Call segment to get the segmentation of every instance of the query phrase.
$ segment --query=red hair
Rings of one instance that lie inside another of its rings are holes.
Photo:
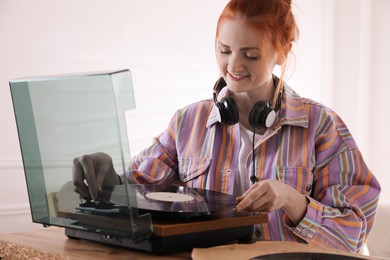
[[[292,42],[298,38],[298,29],[293,15],[291,9],[291,0],[231,0],[226,6],[222,12],[218,21],[217,28],[216,37],[218,37],[220,27],[224,21],[231,20],[241,20],[247,23],[247,25],[257,29],[260,35],[266,37],[269,41],[274,49],[282,60],[282,75],[274,95],[277,97],[282,84],[284,74],[286,69],[285,62],[291,50]]]

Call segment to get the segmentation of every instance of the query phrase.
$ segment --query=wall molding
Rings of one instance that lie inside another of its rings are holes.
[[[8,160],[0,159],[0,169],[11,169],[24,170],[24,166],[22,160],[16,160],[18,159],[12,160],[13,159]],[[68,167],[71,162],[70,160],[65,160],[62,158],[51,158],[50,161],[48,159],[43,166],[45,168],[53,168],[64,167]],[[42,166],[39,164],[35,165],[38,166]]]
[[[0,159],[0,169],[23,169],[23,163],[21,159],[13,159],[9,158],[11,159]]]
[[[16,205],[0,205],[0,217],[10,216],[21,215],[30,215],[30,208],[29,204],[20,204]]]

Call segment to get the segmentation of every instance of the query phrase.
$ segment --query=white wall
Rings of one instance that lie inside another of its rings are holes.
[[[136,115],[137,129],[133,129],[131,140],[132,151],[136,152],[149,143],[152,137],[162,130],[175,110],[191,102],[210,97],[213,84],[219,75],[214,56],[214,37],[217,18],[227,0],[145,0],[141,1],[129,0],[69,0],[65,1],[55,0],[0,0],[0,119],[2,123],[0,129],[0,223],[10,223],[0,225],[0,233],[40,228],[37,224],[30,224],[28,201],[10,95],[8,81],[15,78],[77,72],[128,68],[132,71],[137,107]],[[301,33],[300,39],[295,48],[295,67],[288,81],[301,95],[313,98],[334,108],[349,125],[369,164],[382,183],[384,189],[390,190],[389,177],[384,173],[389,163],[387,129],[390,124],[390,118],[386,116],[386,96],[390,91],[385,76],[389,68],[386,62],[390,57],[386,49],[389,45],[389,20],[386,15],[390,10],[389,0],[297,0],[294,7]]]
[[[384,190],[382,194],[382,202],[390,203],[390,176],[388,172],[390,168],[390,140],[389,136],[390,122],[390,117],[388,114],[389,104],[390,84],[389,79],[390,67],[389,63],[390,59],[390,53],[388,49],[390,45],[390,19],[389,15],[390,7],[390,1],[386,0],[376,0],[373,5],[372,21],[374,25],[372,32],[371,75],[371,81],[369,94],[367,98],[370,103],[370,117],[364,123],[368,125],[370,132],[368,140],[370,152],[370,164],[373,171],[378,177]],[[367,105],[365,101],[361,103],[363,107]]]
[[[381,203],[390,203],[390,178],[387,172],[390,165],[390,155],[388,149],[390,142],[388,135],[390,124],[390,118],[387,114],[387,98],[390,93],[390,84],[387,78],[390,68],[388,63],[390,56],[388,49],[390,45],[390,19],[388,15],[390,8],[390,1],[384,0],[339,0],[335,2],[334,58],[333,71],[334,75],[333,94],[333,107],[342,117],[349,127],[361,149],[369,166],[379,180],[382,186]]]

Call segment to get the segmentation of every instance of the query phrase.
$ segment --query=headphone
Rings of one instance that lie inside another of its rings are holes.
[[[281,105],[283,93],[283,87],[282,87],[278,97],[278,100],[274,108],[266,101],[259,101],[255,103],[250,112],[249,117],[249,125],[255,129],[266,129],[273,125],[276,119],[276,113]],[[227,85],[223,77],[220,77],[214,86],[213,93],[213,98],[215,105],[218,109],[221,119],[221,123],[233,125],[239,122],[239,117],[238,108],[235,101],[233,97],[227,96],[223,97],[219,102],[217,99],[218,95],[223,88]],[[276,76],[273,76],[274,84],[276,86],[279,80]]]

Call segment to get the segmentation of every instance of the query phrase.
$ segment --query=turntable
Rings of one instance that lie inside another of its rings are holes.
[[[266,214],[255,214],[235,211],[235,200],[231,195],[182,186],[130,184],[126,182],[103,192],[108,199],[99,202],[83,201],[78,194],[73,191],[72,176],[72,164],[73,158],[98,151],[109,154],[112,158],[116,172],[125,172],[130,162],[130,155],[127,128],[131,126],[131,117],[125,112],[135,107],[130,70],[125,70],[73,75],[65,75],[23,79],[10,81],[10,85],[18,131],[33,222],[49,226],[65,227],[65,233],[69,238],[84,239],[160,254],[200,247],[206,247],[239,241],[244,242],[250,240],[254,224],[267,222]]]

